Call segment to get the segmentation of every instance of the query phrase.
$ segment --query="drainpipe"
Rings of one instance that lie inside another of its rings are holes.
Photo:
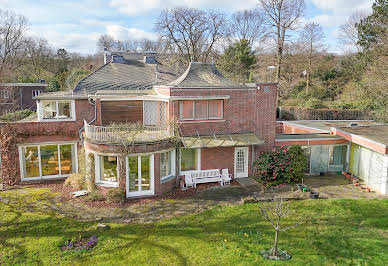
[[[96,102],[92,103],[91,98],[88,98],[88,100],[89,104],[94,105],[94,118],[86,124],[90,124],[96,121],[97,112],[96,107],[96,103],[94,103]],[[81,141],[83,141],[83,137],[82,132],[83,132],[85,128],[83,127],[79,130],[79,134]]]

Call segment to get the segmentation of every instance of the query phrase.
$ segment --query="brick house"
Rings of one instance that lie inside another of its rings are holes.
[[[81,148],[85,148],[87,176],[93,179],[98,187],[105,188],[120,187],[125,191],[127,197],[150,196],[166,192],[177,186],[179,177],[193,170],[226,169],[236,178],[252,175],[252,163],[262,151],[272,149],[275,144],[276,106],[277,88],[276,83],[250,84],[237,84],[223,77],[214,64],[192,62],[183,74],[173,68],[159,63],[154,54],[147,54],[142,58],[137,54],[111,53],[103,66],[79,81],[72,92],[43,93],[36,97],[38,117],[36,121],[1,124],[2,171],[3,179],[10,184],[26,181],[63,178],[79,170],[77,156]]]
[[[30,109],[36,111],[36,102],[32,99],[42,93],[46,92],[47,84],[41,83],[0,83],[0,115],[8,112],[12,112],[18,110]]]

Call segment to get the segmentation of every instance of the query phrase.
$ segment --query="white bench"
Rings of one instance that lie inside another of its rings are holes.
[[[223,183],[223,179],[219,169],[211,169],[209,170],[201,170],[189,171],[191,172],[185,174],[185,180],[186,188],[191,187],[195,187],[198,185],[196,184],[204,183],[219,182],[222,187]]]

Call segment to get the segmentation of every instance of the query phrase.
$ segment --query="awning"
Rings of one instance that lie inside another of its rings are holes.
[[[208,148],[215,147],[224,147],[239,146],[260,145],[265,143],[261,140],[254,134],[250,133],[248,134],[237,134],[217,135],[207,136],[185,137],[182,138],[182,142],[185,148],[199,148],[210,147]]]

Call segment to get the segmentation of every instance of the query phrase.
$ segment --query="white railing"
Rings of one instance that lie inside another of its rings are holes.
[[[86,139],[92,140],[97,142],[114,143],[151,142],[159,141],[165,139],[172,138],[174,135],[173,129],[168,126],[159,127],[155,126],[135,126],[131,127],[119,126],[102,126],[88,125],[86,121],[84,121],[85,135]]]

